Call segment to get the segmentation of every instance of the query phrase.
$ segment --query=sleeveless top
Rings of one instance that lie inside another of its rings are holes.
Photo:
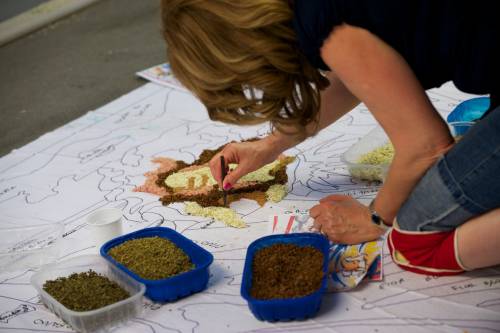
[[[479,0],[473,1],[457,0],[296,0],[292,4],[294,12],[293,26],[296,33],[299,48],[311,64],[319,69],[330,70],[320,56],[320,49],[335,27],[344,23],[366,29],[378,37],[402,55],[411,68],[422,85],[426,89],[437,87],[450,80],[462,91],[475,94],[491,94],[492,106],[499,106],[500,86],[500,26],[498,22],[500,14],[500,0]]]

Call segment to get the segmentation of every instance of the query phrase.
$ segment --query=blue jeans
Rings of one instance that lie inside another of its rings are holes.
[[[411,231],[451,231],[474,217],[494,209],[500,207],[500,107],[497,107],[471,128],[461,140],[434,165],[429,169],[414,189],[398,213],[397,219],[400,229]]]

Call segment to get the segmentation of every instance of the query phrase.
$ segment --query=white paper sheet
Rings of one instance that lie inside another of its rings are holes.
[[[229,126],[209,121],[202,105],[186,92],[151,84],[146,85],[50,133],[0,159],[0,201],[1,223],[5,225],[21,218],[37,219],[40,223],[59,221],[65,224],[64,258],[98,251],[92,245],[91,236],[84,226],[85,217],[100,207],[117,207],[123,210],[125,232],[158,225],[174,228],[213,253],[215,257],[208,289],[203,292],[175,302],[162,305],[145,302],[145,313],[119,332],[382,332],[500,332],[500,272],[496,269],[489,269],[453,277],[432,278],[401,271],[388,257],[384,258],[385,281],[367,283],[350,292],[325,295],[319,315],[312,320],[284,323],[260,322],[254,318],[239,292],[243,264],[247,245],[267,232],[267,220],[270,215],[310,208],[319,199],[329,194],[338,193],[350,194],[367,203],[374,196],[378,187],[351,179],[340,159],[342,153],[375,125],[374,119],[362,105],[315,137],[290,150],[287,154],[297,154],[297,159],[289,168],[289,196],[278,204],[267,204],[261,208],[255,202],[244,200],[233,205],[249,225],[247,229],[235,229],[184,213],[180,203],[165,208],[154,195],[132,192],[133,188],[144,181],[143,173],[156,167],[149,161],[154,157],[166,156],[191,162],[204,149],[217,147],[226,142],[263,135],[269,130],[268,126],[246,127]],[[0,274],[0,331],[31,332],[35,331],[66,332],[71,329],[43,306],[29,280],[32,270]],[[440,113],[445,115],[460,101],[467,97],[448,85],[429,94]]]
[[[144,79],[164,86],[182,90],[187,92],[187,90],[173,75],[171,71],[170,63],[163,63],[138,72],[137,71],[136,75]]]

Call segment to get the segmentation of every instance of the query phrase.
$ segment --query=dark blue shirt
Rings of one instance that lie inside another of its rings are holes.
[[[335,27],[344,23],[363,28],[374,34],[401,54],[413,71],[425,89],[438,87],[451,79],[461,91],[478,94],[491,94],[497,95],[500,90],[500,0],[478,0],[474,1],[456,0],[295,0],[293,4],[295,16],[293,23],[300,49],[313,66],[325,70],[329,69],[320,56],[320,50],[325,40]]]

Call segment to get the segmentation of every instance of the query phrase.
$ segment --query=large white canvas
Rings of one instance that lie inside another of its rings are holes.
[[[215,260],[212,266],[209,286],[205,291],[175,302],[161,305],[145,301],[145,313],[117,331],[124,332],[413,332],[500,332],[500,271],[493,268],[452,277],[428,277],[402,271],[385,254],[384,259],[384,281],[366,283],[351,292],[326,294],[319,315],[311,320],[283,323],[260,322],[253,317],[239,291],[246,248],[251,241],[266,234],[268,216],[290,210],[307,210],[320,198],[333,193],[350,194],[366,203],[376,194],[377,186],[352,179],[340,159],[342,153],[375,126],[375,121],[364,106],[359,107],[319,134],[287,152],[298,157],[288,169],[290,193],[283,202],[259,207],[255,202],[243,200],[232,206],[250,226],[244,229],[234,229],[209,219],[190,216],[184,213],[182,203],[164,207],[154,195],[132,192],[133,188],[143,182],[145,172],[156,167],[150,162],[153,157],[166,156],[192,162],[203,149],[213,149],[227,142],[263,135],[269,131],[269,126],[245,127],[230,126],[210,121],[202,105],[189,94],[183,91],[148,83],[142,87],[40,138],[0,159],[0,222],[4,226],[21,224],[24,219],[41,223],[61,221],[65,226],[63,258],[97,252],[84,225],[86,216],[99,208],[116,207],[123,211],[125,232],[158,225],[176,229],[214,254]],[[72,330],[40,303],[36,291],[29,283],[32,270],[0,274],[0,332],[31,332],[35,331],[66,332]],[[461,100],[470,97],[447,85],[428,94],[443,117]]]

